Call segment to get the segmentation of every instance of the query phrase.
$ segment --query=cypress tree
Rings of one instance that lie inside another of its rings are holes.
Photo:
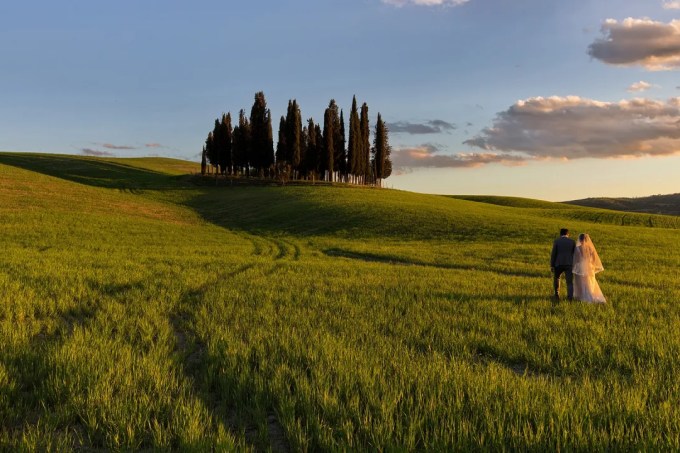
[[[210,143],[209,145],[206,141],[206,148],[207,158],[210,165],[214,167],[218,166],[219,162],[219,146],[220,124],[219,119],[215,119],[214,126],[213,130],[209,133]]]
[[[201,167],[201,174],[204,175],[206,174],[207,161],[206,158],[206,149],[204,145],[202,150]]]
[[[317,174],[321,175],[323,170],[322,171],[322,166],[324,154],[323,134],[320,123],[315,125],[316,147],[315,152],[317,165],[316,166],[316,170]],[[321,176],[318,177],[321,179]]]
[[[252,153],[251,163],[261,176],[273,166],[274,160],[273,137],[270,111],[267,107],[264,93],[260,91],[256,93],[250,116],[251,146]]]
[[[324,118],[323,140],[324,150],[324,158],[322,162],[323,166],[322,171],[327,172],[327,180],[332,183],[333,179],[335,154],[335,149],[334,144],[336,136],[334,129],[336,123],[335,120],[335,101],[331,99],[329,106],[325,111]]]
[[[334,141],[335,158],[335,162],[334,166],[338,174],[340,180],[346,181],[346,175],[347,171],[346,166],[346,140],[344,120],[344,115],[341,109],[339,118],[336,117],[337,121],[336,126],[334,130],[336,133]]]
[[[233,135],[231,115],[232,114],[228,113],[225,115],[223,114],[219,130],[219,148],[218,155],[220,170],[222,174],[231,173],[232,171],[232,145]]]
[[[209,133],[205,143],[206,155],[211,166],[216,166],[215,148],[214,135],[212,131]]]
[[[362,177],[364,184],[368,184],[371,180],[370,148],[370,134],[368,112],[368,106],[364,102],[361,108],[360,127],[360,143],[359,148],[360,152],[360,156],[358,164],[359,173]]]
[[[243,109],[241,109],[239,113],[239,124],[234,133],[234,165],[239,168],[244,175],[249,176],[251,153],[251,134],[250,125]]]
[[[278,139],[276,151],[276,156],[275,154],[277,164],[288,160],[287,157],[288,153],[287,140],[287,129],[286,118],[281,115],[278,134]]]
[[[242,128],[241,126],[243,148],[245,159],[244,164],[244,168],[246,175],[250,177],[253,157],[253,155],[252,128],[249,119],[245,115],[244,111],[244,122]]]
[[[382,180],[390,176],[392,168],[390,157],[390,151],[391,151],[388,140],[388,130],[379,113],[377,118],[377,122],[375,128],[374,144],[372,152],[373,156],[373,165],[376,184],[380,187],[382,183]]]
[[[241,131],[238,125],[234,126],[232,136],[232,148],[233,170],[233,174],[237,175],[241,174],[240,158],[239,156]]]
[[[292,100],[292,102],[289,101],[288,115],[286,119],[287,129],[287,139],[289,155],[289,160],[294,170],[299,170],[301,159],[301,147],[302,123],[300,110],[296,100]]]
[[[347,151],[347,158],[348,172],[356,182],[356,177],[362,173],[359,165],[360,161],[360,151],[359,147],[360,143],[360,122],[357,108],[356,95],[353,99],[349,122],[349,135]]]
[[[310,118],[308,120],[307,129],[306,152],[304,158],[304,171],[308,177],[312,177],[313,180],[319,170],[319,142],[317,139],[316,127],[313,120],[314,119]]]
[[[304,126],[301,131],[300,142],[300,161],[296,171],[297,172],[297,176],[300,180],[307,177],[306,163],[307,147],[309,134],[307,126]]]
[[[222,170],[219,163],[222,161],[223,143],[223,134],[222,125],[219,118],[215,120],[215,127],[213,133],[214,147],[213,158],[212,162],[216,169],[217,174],[222,172]]]

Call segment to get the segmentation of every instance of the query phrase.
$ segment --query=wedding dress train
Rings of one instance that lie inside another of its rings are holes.
[[[595,248],[588,234],[581,234],[574,253],[573,269],[574,281],[574,298],[582,301],[594,303],[605,303],[606,300],[596,279],[595,274],[604,270],[601,261]]]

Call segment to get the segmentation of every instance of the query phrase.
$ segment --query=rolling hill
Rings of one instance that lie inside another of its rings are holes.
[[[614,210],[644,213],[658,214],[680,216],[680,194],[671,194],[669,195],[657,195],[645,197],[629,198],[590,198],[565,202],[565,203],[582,206]]]
[[[0,450],[139,449],[281,451],[338,450],[603,450],[607,449],[672,450],[680,448],[678,297],[680,218],[624,213],[523,199],[432,196],[392,190],[323,185],[267,186],[204,182],[190,163],[165,159],[98,159],[70,156],[0,153],[0,376]],[[563,225],[591,234],[607,270],[597,276],[608,300],[607,306],[550,302],[549,254],[552,240]]]

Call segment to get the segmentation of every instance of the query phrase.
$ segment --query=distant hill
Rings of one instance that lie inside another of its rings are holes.
[[[582,206],[632,212],[669,215],[680,216],[680,193],[666,195],[658,195],[636,198],[590,198],[579,200],[569,201],[565,203]]]

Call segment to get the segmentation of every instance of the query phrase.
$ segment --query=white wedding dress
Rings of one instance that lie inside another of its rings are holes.
[[[574,299],[592,303],[605,303],[606,300],[596,279],[595,274],[604,270],[598,254],[588,234],[581,234],[574,253],[573,262],[574,290]]]

